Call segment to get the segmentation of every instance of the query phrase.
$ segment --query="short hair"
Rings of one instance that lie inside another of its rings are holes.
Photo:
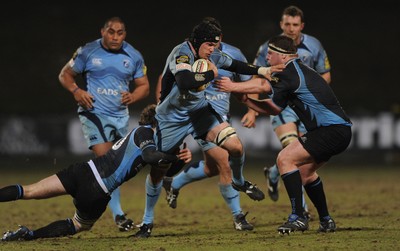
[[[287,7],[283,10],[282,17],[285,15],[286,15],[294,17],[296,16],[300,16],[301,22],[304,23],[304,15],[302,10],[296,6],[292,5]]]
[[[293,39],[284,35],[279,35],[270,39],[268,43],[269,49],[279,53],[289,55],[293,55],[297,53],[297,48]]]
[[[157,121],[155,117],[156,113],[155,108],[156,110],[156,105],[154,104],[150,104],[143,109],[140,115],[139,125],[149,125],[153,127],[151,128],[155,128],[157,125]]]
[[[113,22],[121,23],[126,31],[126,26],[123,20],[119,17],[115,16],[115,17],[108,18],[105,22],[103,27],[104,29],[108,28],[110,23],[115,23]]]

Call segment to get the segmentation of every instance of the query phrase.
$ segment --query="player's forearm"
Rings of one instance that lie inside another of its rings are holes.
[[[136,102],[141,100],[145,98],[149,95],[150,90],[149,86],[145,85],[143,85],[135,88],[135,89],[132,93],[133,98],[134,98],[133,102]]]
[[[269,115],[276,115],[280,113],[282,109],[277,106],[274,104],[273,103],[271,99],[262,100],[258,100],[250,98],[248,98],[242,101],[245,104],[250,108],[260,113],[261,113]]]
[[[233,87],[234,88],[233,92],[237,92],[251,94],[271,93],[271,88],[266,79],[256,78],[245,82],[239,83],[235,83]]]

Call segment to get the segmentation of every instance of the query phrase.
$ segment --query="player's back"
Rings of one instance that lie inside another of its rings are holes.
[[[279,81],[277,84],[273,84],[274,93],[272,97],[273,101],[280,107],[284,107],[289,104],[299,117],[308,131],[315,129],[316,127],[333,125],[334,124],[351,125],[350,119],[346,115],[330,86],[326,84],[325,80],[317,73],[309,67],[304,64],[299,58],[290,60],[283,72],[274,74],[274,77]]]
[[[136,133],[143,129],[148,128],[148,130],[153,130],[148,126],[139,126],[131,131],[128,135],[116,142],[106,154],[97,158],[93,159],[95,165],[101,178],[109,191],[112,191],[123,183],[136,175],[146,164],[141,155],[142,151],[135,141]]]

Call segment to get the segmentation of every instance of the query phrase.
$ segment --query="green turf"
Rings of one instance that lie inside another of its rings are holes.
[[[348,167],[329,164],[320,170],[320,175],[324,183],[329,209],[339,228],[336,233],[322,234],[316,232],[318,225],[316,210],[310,205],[311,214],[315,217],[310,223],[310,230],[303,233],[297,232],[283,236],[277,233],[276,228],[285,221],[290,211],[289,204],[284,187],[280,186],[280,198],[278,202],[272,202],[268,197],[260,202],[254,202],[245,195],[241,193],[242,209],[249,212],[247,218],[255,227],[255,231],[243,232],[234,230],[231,214],[219,193],[217,177],[190,184],[180,191],[177,210],[167,207],[164,190],[157,205],[153,233],[149,239],[136,239],[131,236],[134,232],[119,232],[112,220],[109,208],[90,232],[84,232],[71,237],[38,240],[28,242],[0,243],[0,250],[175,250],[305,250],[400,250],[400,202],[399,167]],[[20,201],[1,203],[0,231],[15,230],[18,224],[23,224],[30,228],[35,229],[55,220],[73,217],[74,209],[70,196],[63,196],[46,200]],[[27,184],[54,173],[61,165],[50,162],[47,169],[37,169],[37,163],[24,163],[21,168],[13,169],[11,162],[0,166],[0,187],[18,182]],[[122,186],[122,201],[124,210],[137,224],[141,221],[144,205],[144,179],[149,169],[144,169],[138,176]],[[245,176],[266,191],[266,186],[261,166],[246,166]]]

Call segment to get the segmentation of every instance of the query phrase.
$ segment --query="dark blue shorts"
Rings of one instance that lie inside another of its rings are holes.
[[[108,203],[111,198],[109,195],[104,192],[98,183],[88,163],[76,163],[60,171],[56,174],[60,180],[67,192],[69,194],[74,198],[73,202],[77,210],[79,217],[86,220],[97,220],[103,214],[107,207]]]
[[[336,155],[346,150],[351,141],[352,135],[351,127],[342,125],[330,125],[332,126],[320,127],[312,131],[308,132],[298,139],[308,153],[312,156],[317,163],[325,162],[329,160],[332,156]]]

